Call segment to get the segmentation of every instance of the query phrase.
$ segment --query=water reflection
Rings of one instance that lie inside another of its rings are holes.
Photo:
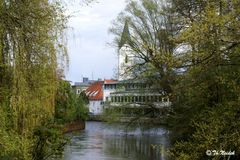
[[[126,160],[130,159],[133,160],[159,160],[164,159],[164,150],[168,145],[167,130],[163,128],[152,128],[135,126],[126,130],[124,125],[116,124],[112,125],[100,122],[86,122],[86,129],[73,134],[67,136],[72,136],[70,144],[65,147],[64,156],[63,160]]]

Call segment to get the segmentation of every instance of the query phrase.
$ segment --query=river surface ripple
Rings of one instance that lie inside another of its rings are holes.
[[[66,145],[64,152],[63,160],[165,160],[166,149],[169,145],[168,135],[168,131],[163,127],[151,127],[135,125],[135,126],[126,129],[126,124],[109,124],[102,122],[86,122],[86,126],[85,130],[84,130],[69,134],[67,136],[71,137],[70,144]]]

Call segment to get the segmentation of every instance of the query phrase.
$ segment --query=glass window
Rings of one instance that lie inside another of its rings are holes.
[[[146,96],[143,96],[143,102],[147,101],[146,100]]]
[[[121,95],[121,99],[120,102],[123,102],[123,97]]]
[[[78,89],[76,90],[77,94],[80,94],[82,92],[80,91],[82,90]]]
[[[142,102],[142,96],[139,96],[139,102]]]
[[[128,96],[128,102],[131,102],[132,101],[131,96]]]
[[[147,102],[150,102],[150,96],[147,96]]]
[[[118,95],[116,98],[117,99],[116,102],[120,102],[120,99]]]
[[[126,95],[124,98],[124,102],[127,102],[128,100],[127,101],[128,97]]]
[[[139,97],[137,95],[135,98],[136,103],[137,102],[139,102]]]

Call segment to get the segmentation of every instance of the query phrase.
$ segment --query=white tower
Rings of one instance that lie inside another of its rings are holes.
[[[134,62],[134,57],[132,51],[130,47],[130,35],[128,26],[128,22],[126,20],[124,27],[121,38],[119,45],[118,58],[118,79],[119,81],[124,80],[131,79],[131,66],[133,66]]]

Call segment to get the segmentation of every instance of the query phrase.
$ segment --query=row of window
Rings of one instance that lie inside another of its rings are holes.
[[[168,100],[168,98],[164,98],[160,96],[115,96],[111,97],[111,102],[167,102]]]
[[[104,87],[104,89],[116,89],[116,84],[105,84]]]
[[[128,89],[144,89],[151,88],[151,85],[149,84],[124,84],[125,88]],[[104,87],[104,89],[116,89],[117,88],[117,84],[105,84]],[[119,86],[121,86],[120,84]]]
[[[151,85],[149,84],[136,84],[132,83],[134,84],[128,84],[126,85],[126,89],[144,89],[151,88]]]

